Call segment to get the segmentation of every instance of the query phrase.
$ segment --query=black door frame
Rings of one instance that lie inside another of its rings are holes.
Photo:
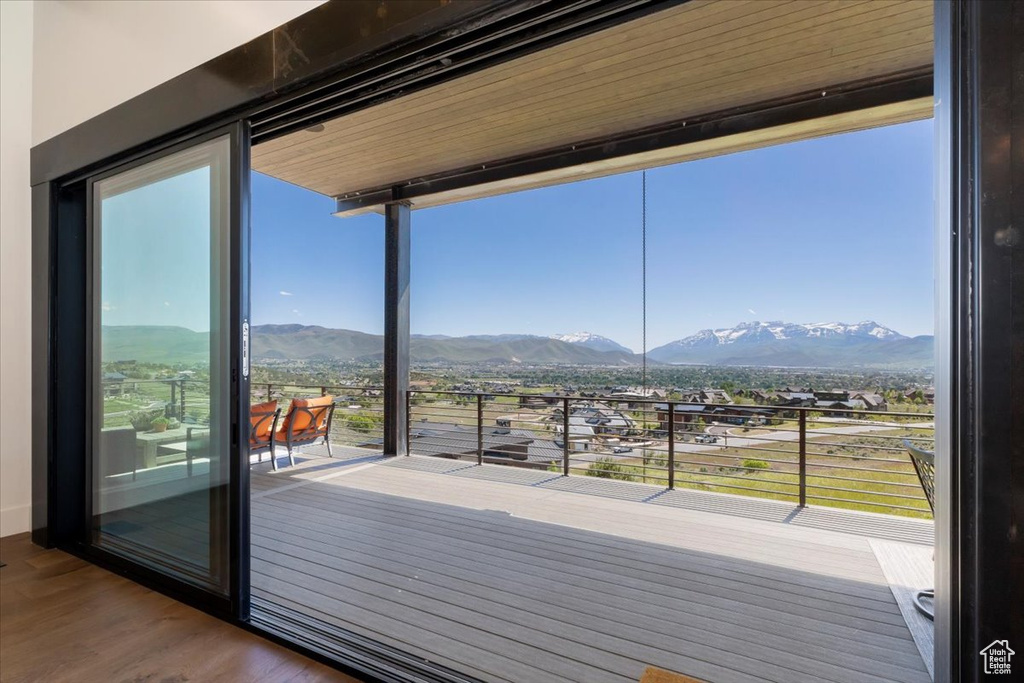
[[[1006,608],[1022,601],[1022,542],[1019,530],[1022,500],[1022,425],[1021,300],[1021,194],[1010,191],[1021,175],[1022,2],[936,1],[937,189],[938,270],[937,391],[944,396],[936,410],[947,426],[937,444],[940,468],[936,553],[939,595],[936,681],[971,681],[980,678],[978,650],[992,636],[1023,644],[1022,611]],[[379,2],[331,3],[32,149],[33,245],[33,348],[47,351],[33,355],[33,539],[40,544],[67,547],[68,508],[61,502],[65,486],[53,473],[75,457],[74,449],[54,443],[56,376],[75,378],[76,368],[62,360],[63,348],[73,348],[77,321],[57,268],[65,249],[75,254],[73,208],[79,199],[75,184],[98,167],[146,153],[174,136],[250,120],[259,125],[261,113],[289,125],[284,128],[263,127],[270,136],[344,109],[350,100],[364,106],[448,79],[674,3],[637,0],[606,3],[580,2],[572,12],[562,5],[515,0],[497,7],[483,3],[391,3],[405,13],[397,23],[373,23]],[[279,68],[300,53],[310,58],[281,77]],[[339,26],[369,26],[369,37],[339,33]],[[456,56],[447,63],[416,62],[424,54]],[[239,520],[247,519],[246,500],[232,502]],[[244,620],[245,606],[238,600],[230,617]],[[286,118],[290,105],[302,106],[303,117]],[[242,520],[233,531],[239,538],[246,530]],[[180,598],[199,605],[194,595]],[[318,101],[331,104],[320,113]]]
[[[151,150],[57,187],[54,201],[59,217],[53,226],[55,247],[65,260],[50,275],[57,306],[66,298],[73,299],[62,315],[55,315],[58,326],[72,317],[69,334],[54,335],[62,342],[52,349],[55,368],[49,413],[60,436],[54,435],[51,444],[54,461],[71,466],[49,484],[58,494],[49,500],[50,513],[62,522],[48,532],[48,544],[69,550],[111,570],[131,576],[142,583],[217,615],[247,619],[249,607],[249,553],[248,542],[249,476],[247,439],[238,438],[249,419],[249,375],[243,350],[242,331],[249,323],[249,128],[246,122],[236,122],[170,141]],[[236,340],[228,352],[228,441],[228,484],[223,514],[227,516],[226,539],[211,538],[211,543],[223,542],[229,588],[227,596],[218,595],[91,544],[93,464],[94,453],[93,414],[97,372],[93,351],[98,333],[95,283],[98,272],[94,257],[95,232],[92,195],[95,182],[214,139],[228,137],[231,155],[226,169],[229,213],[229,248],[224,260],[229,266],[228,314],[230,322],[224,337]],[[62,431],[66,423],[72,424],[73,434],[82,434],[82,444],[71,443]],[[76,262],[70,273],[61,268],[70,261]],[[80,260],[66,251],[80,249]],[[77,334],[83,338],[81,344],[71,341]]]

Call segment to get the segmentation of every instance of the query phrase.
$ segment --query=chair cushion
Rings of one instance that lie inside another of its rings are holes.
[[[277,400],[273,400],[267,402],[256,404],[252,404],[250,407],[250,411],[251,415],[260,415],[271,414],[275,412],[277,408]]]
[[[316,416],[318,424],[316,426],[318,431],[324,430],[326,426],[327,410],[315,410],[330,406],[333,402],[334,397],[329,395],[321,397],[305,399],[293,398],[289,410],[278,431],[282,439],[286,436],[290,427],[293,434],[297,435],[310,428],[313,416]],[[310,411],[296,409],[309,409]]]
[[[251,425],[250,440],[250,446],[256,446],[268,442],[274,422],[272,417],[277,408],[277,402],[276,400],[250,406],[250,421]]]

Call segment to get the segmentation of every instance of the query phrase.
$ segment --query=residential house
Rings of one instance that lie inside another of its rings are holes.
[[[687,425],[695,423],[708,409],[706,405],[695,403],[674,403],[672,421],[675,426],[675,431],[682,431],[688,429]],[[655,404],[656,418],[659,424],[659,430],[667,433],[669,428],[669,409],[667,403]]]
[[[862,392],[857,392],[852,395],[852,398],[863,401],[867,409],[871,410],[886,411],[887,409],[887,403],[885,399],[882,395],[876,393]]]
[[[124,394],[124,383],[127,378],[125,375],[119,372],[108,372],[103,374],[102,383],[104,396],[117,396]]]

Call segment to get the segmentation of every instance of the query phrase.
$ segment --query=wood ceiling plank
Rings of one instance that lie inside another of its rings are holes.
[[[725,91],[722,74],[734,70],[730,64],[713,64],[686,74],[688,79],[673,87],[677,90],[697,88],[717,81],[718,89]],[[326,164],[336,163],[339,144],[337,140],[328,139],[321,142],[323,153],[313,157],[297,156],[289,161],[276,163],[278,172],[286,172],[289,168],[300,165],[309,170],[318,169],[317,157],[327,160]],[[489,114],[477,117],[472,124],[488,126],[531,117],[536,115],[512,104],[499,103],[501,106],[488,106]],[[615,92],[614,85],[623,80],[634,80],[634,89],[627,99],[634,102],[652,93],[666,93],[672,91],[659,81],[641,90],[636,90],[637,83],[642,83],[635,74],[619,74],[617,82],[604,82],[601,87],[607,92]],[[383,151],[372,135],[362,135],[360,140],[354,135],[343,147],[346,156],[360,154],[372,147],[379,152]],[[429,127],[415,128],[415,135],[419,140],[444,133],[446,128],[463,127],[466,123],[454,117],[456,121],[436,121]],[[771,66],[779,62],[765,62],[773,54],[778,55],[777,47],[773,46],[769,49],[770,55],[761,51],[743,53],[740,58]],[[803,42],[800,50],[807,51],[817,48],[835,50],[830,37],[823,37],[821,42],[812,40]],[[589,109],[605,107],[605,100],[597,99],[586,107],[581,105],[573,108],[575,122],[581,123],[581,116]],[[678,111],[680,117],[708,111],[698,100],[689,109]],[[913,31],[904,31],[895,36],[902,45],[912,44],[906,38],[912,35]],[[869,24],[864,30],[864,35],[878,35],[878,27]],[[930,40],[930,26],[915,29]],[[913,26],[921,22],[913,18],[905,24]],[[918,55],[917,59],[927,61],[928,55],[926,50],[924,55]],[[875,40],[880,46],[887,39],[883,37]],[[902,27],[889,25],[889,31]],[[543,101],[544,106],[550,106],[551,101]],[[701,80],[693,81],[700,76],[707,76]],[[489,142],[493,142],[495,136],[489,136]],[[624,99],[622,95],[616,95],[616,99]],[[261,159],[261,163],[268,163],[267,159]],[[824,85],[820,80],[814,85]],[[783,54],[791,57],[791,51]],[[670,70],[669,77],[675,76]]]
[[[734,0],[721,2],[695,2],[607,30],[327,122],[321,134],[300,131],[260,145],[253,149],[253,169],[329,195],[382,186],[409,179],[653,126],[684,118],[930,65],[932,49],[932,6],[925,0],[831,0],[814,2],[786,0]]]
[[[405,179],[427,174],[420,163],[434,164],[431,154],[441,154],[452,168],[471,165],[476,158],[497,159],[512,155],[505,143],[518,147],[523,142],[539,144],[547,138],[567,134],[580,129],[579,119],[572,119],[555,125],[550,120],[540,133],[531,125],[514,126],[510,123],[503,127],[503,137],[491,136],[486,143],[468,137],[422,142],[403,156],[389,157],[378,163],[366,163],[357,170],[365,180],[396,163],[404,166],[407,173]],[[801,63],[790,63],[794,68],[786,79],[775,83],[781,93],[812,90],[821,84],[817,81],[822,53],[805,55]],[[762,86],[754,85],[744,90],[733,89],[703,101],[709,108],[705,111],[721,110],[738,103],[770,99]],[[886,72],[894,64],[888,53],[878,53],[873,51],[860,59],[850,62],[850,66],[860,74],[867,76]],[[320,183],[331,177],[334,161],[327,166],[315,167],[300,174],[304,182]],[[660,99],[646,109],[644,99],[633,99],[616,105],[620,109],[636,112],[659,110]],[[606,101],[591,105],[596,111],[607,113],[610,108]],[[777,62],[763,65],[761,70],[769,72],[778,67]],[[929,54],[930,42],[921,42],[921,53]],[[648,125],[661,122],[647,118],[641,122]],[[684,94],[689,85],[679,87],[679,95]],[[583,140],[579,138],[563,138],[565,142]],[[346,152],[344,158],[351,159],[353,155]],[[719,80],[718,85],[724,85],[725,81]],[[647,127],[638,124],[634,128]]]
[[[473,116],[479,112],[483,100],[492,111],[515,101],[521,105],[549,101],[552,96],[565,97],[573,93],[604,87],[616,81],[627,80],[639,70],[653,71],[662,68],[678,68],[683,51],[687,60],[708,69],[715,65],[714,56],[735,51],[734,42],[748,51],[729,56],[734,58],[765,44],[774,45],[790,34],[797,33],[821,23],[826,9],[838,7],[842,10],[835,19],[854,22],[854,17],[866,11],[877,20],[879,13],[871,0],[863,2],[822,3],[787,2],[755,4],[757,11],[729,17],[729,25],[739,28],[723,30],[722,21],[711,21],[694,32],[690,23],[678,27],[669,21],[668,40],[659,41],[644,37],[643,43],[626,50],[606,50],[599,44],[597,50],[586,52],[579,60],[566,55],[551,56],[546,62],[531,60],[538,68],[506,72],[504,78],[468,85],[468,77],[430,90],[425,102],[419,97],[420,104],[410,96],[327,123],[328,130],[308,141],[301,136],[290,136],[300,147],[269,143],[270,148],[260,152],[263,162],[288,165],[273,153],[278,150],[290,150],[287,154],[298,163],[303,163],[295,156],[331,155],[331,148],[341,138],[355,138],[407,126],[412,130],[424,116],[441,113],[446,120],[459,121],[459,116]],[[593,63],[605,71],[584,79],[573,67],[584,68]],[[524,96],[521,86],[530,86],[528,95]],[[728,7],[734,3],[717,3]],[[554,81],[545,77],[554,74]],[[760,37],[749,41],[748,36]]]
[[[574,58],[583,59],[606,51],[603,43],[595,44],[585,38],[573,41],[496,66],[429,89],[416,92],[401,98],[403,106],[392,109],[385,103],[376,107],[376,114],[363,120],[374,125],[383,119],[392,124],[404,118],[412,118],[441,107],[448,106],[451,97],[461,94],[470,99],[474,98],[479,90],[514,77],[524,71],[535,73],[539,70],[556,68]],[[716,23],[710,9],[722,9],[734,7],[759,7],[757,0],[737,0],[736,2],[706,3],[708,16],[703,12],[696,17],[697,21],[685,25],[689,33],[698,29],[703,21],[712,26]],[[286,136],[261,145],[268,150],[287,149],[296,138]],[[338,135],[345,135],[358,131],[358,125],[351,126],[349,121],[357,121],[364,111],[345,117],[346,126],[336,128]],[[680,29],[670,20],[660,32],[669,36],[675,36]],[[674,11],[691,10],[702,3],[687,3]],[[650,25],[650,16],[628,25],[639,24]],[[626,43],[635,42],[636,35],[630,38],[616,35]],[[632,28],[626,34],[633,33],[644,34],[642,29]],[[777,0],[770,0],[773,6],[781,3]],[[336,121],[326,123],[329,129]],[[395,115],[396,119],[388,119],[389,115]],[[588,40],[582,47],[577,44]],[[300,139],[296,144],[303,144]]]
[[[933,103],[931,97],[922,99],[881,106],[868,110],[803,121],[784,126],[769,128],[621,157],[617,157],[575,166],[473,186],[469,186],[415,199],[414,206],[417,210],[467,200],[599,177],[744,151],[762,147],[885,125],[889,125],[927,118],[932,115]]]
[[[599,118],[603,117],[613,123],[615,119],[607,105],[611,101],[628,101],[636,114],[642,118],[641,99],[651,96],[662,99],[668,96],[709,85],[728,94],[742,92],[725,87],[730,82],[721,79],[732,70],[731,64],[720,64],[713,67],[687,74],[687,80],[679,80],[670,86],[658,79],[644,86],[643,74],[619,75],[619,81],[605,83],[605,92],[614,93],[605,99],[593,98],[585,104],[579,103],[571,108],[574,124],[581,127],[589,121],[585,115],[596,109]],[[477,117],[472,123],[477,127],[507,126],[524,121],[531,126],[534,117],[556,103],[548,100],[543,103],[545,108],[538,111],[516,106],[488,107],[489,113]],[[835,50],[828,41],[822,43],[807,41],[800,46],[801,55],[794,55],[792,51],[785,53],[782,62],[777,59],[780,54],[777,50],[770,53],[755,53],[761,70],[768,70],[797,56],[808,57],[824,62],[833,57]],[[462,134],[459,138],[469,138],[464,121],[435,121],[431,126],[415,128],[415,135],[422,140],[428,136],[437,136],[454,132],[457,127]],[[892,37],[902,46],[899,50],[906,51],[908,46],[930,41],[931,28],[926,26],[900,32]],[[672,112],[671,120],[709,111],[705,102],[698,99],[687,108]],[[311,169],[319,167],[314,158],[303,158],[279,165],[283,171],[296,164]],[[366,141],[353,141],[343,147],[348,154],[358,154],[368,150]],[[907,66],[911,67],[926,63],[930,50],[921,51]],[[626,94],[612,88],[623,81],[632,81],[633,90]],[[871,45],[866,51],[872,54],[882,54],[878,48],[886,46],[886,37],[875,41],[878,47]],[[818,80],[807,88],[832,85],[832,81]],[[748,71],[733,79],[737,82],[750,81]],[[878,27],[868,26],[865,35],[875,35]],[[664,104],[656,101],[653,105],[655,109],[664,109]],[[858,56],[853,50],[847,50],[852,59]],[[490,135],[487,142],[494,142],[497,137]],[[851,80],[849,74],[843,73],[844,80]],[[567,99],[555,97],[563,104]],[[519,131],[511,131],[511,135],[519,135]],[[702,80],[691,80],[702,75]],[[777,61],[765,61],[773,58]]]

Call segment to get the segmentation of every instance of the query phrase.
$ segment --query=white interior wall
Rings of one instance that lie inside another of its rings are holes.
[[[2,86],[0,121],[2,128],[2,210],[0,227],[0,417],[0,537],[30,529],[31,444],[27,427],[30,422],[30,229],[29,146],[40,143],[108,109],[245,42],[321,4],[322,0],[181,0],[137,2],[114,0],[5,0],[0,3]]]
[[[26,1],[0,3],[0,436],[0,536],[27,530],[30,524],[30,435],[28,430],[30,389],[30,223],[29,154],[32,126],[32,61],[33,3]]]
[[[260,35],[321,4],[323,0],[149,0],[145,2],[125,2],[121,0],[44,0],[36,2],[33,89],[33,144],[38,144],[104,111]]]

